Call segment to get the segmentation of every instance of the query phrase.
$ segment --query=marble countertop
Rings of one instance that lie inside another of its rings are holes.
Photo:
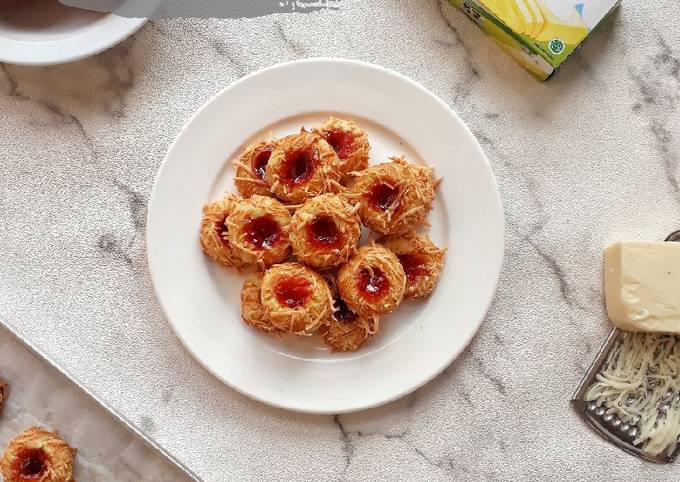
[[[530,479],[642,480],[678,477],[676,466],[653,466],[621,452],[587,429],[572,412],[567,401],[611,328],[602,310],[601,251],[608,242],[621,239],[660,239],[680,225],[680,31],[669,21],[680,16],[677,2],[625,2],[551,82],[540,84],[508,58],[463,15],[443,0],[343,0],[338,11],[269,16],[242,20],[154,20],[126,42],[94,58],[66,66],[35,68],[0,65],[0,220],[0,316],[9,319],[37,345],[206,480],[355,480]],[[451,105],[478,136],[498,178],[507,219],[506,260],[497,297],[480,331],[466,351],[438,378],[408,397],[378,409],[342,416],[306,416],[273,409],[248,399],[221,384],[193,360],[174,335],[155,298],[147,269],[144,236],[146,206],[154,176],[170,143],[193,112],[229,83],[258,68],[307,56],[339,56],[373,62],[412,76]]]

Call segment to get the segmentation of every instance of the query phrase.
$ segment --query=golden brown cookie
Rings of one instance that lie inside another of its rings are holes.
[[[378,319],[368,318],[360,316],[350,310],[342,299],[335,298],[334,313],[330,323],[321,327],[319,330],[321,337],[325,344],[329,346],[332,352],[349,352],[357,350],[368,341],[377,332],[379,325]]]
[[[278,140],[274,139],[269,139],[258,142],[246,148],[242,154],[233,162],[236,168],[235,181],[235,185],[241,195],[247,198],[255,194],[259,195],[268,196],[272,195],[266,180],[266,168],[272,153],[278,144]]]
[[[319,126],[313,129],[313,132],[325,139],[332,147],[340,159],[342,176],[344,179],[349,173],[364,170],[368,167],[370,146],[367,133],[362,129],[353,121],[331,117]]]
[[[418,225],[423,223],[427,214],[431,210],[435,192],[435,182],[432,177],[432,169],[409,163],[402,158],[393,158],[392,162],[383,163],[369,168],[357,174],[355,183],[352,187],[352,200],[360,205],[359,213],[364,225],[373,231],[386,235],[398,235],[409,231]]]
[[[333,302],[329,288],[323,277],[309,268],[299,263],[285,263],[272,266],[265,273],[262,281],[261,294],[261,300],[265,315],[278,330],[299,335],[307,335],[316,331],[320,326],[329,322],[333,311]]]
[[[327,192],[334,192],[338,189],[341,176],[340,160],[331,146],[322,138],[316,134],[302,130],[299,134],[288,136],[281,139],[277,148],[273,151],[266,169],[266,176],[272,193],[283,202],[297,204],[302,203],[315,196]]]
[[[316,268],[323,269],[337,266],[347,261],[355,251],[361,235],[361,225],[356,206],[351,205],[342,195],[328,193],[309,200],[294,212],[290,226],[290,240],[293,252],[301,262]]]
[[[243,264],[253,264],[262,269],[285,260],[290,255],[290,246],[288,232],[291,216],[287,208],[277,200],[269,197],[254,195],[248,199],[239,199],[234,205],[225,223],[228,229],[228,240],[233,251]]]
[[[6,482],[71,482],[76,451],[55,434],[36,427],[31,427],[11,440],[0,462],[0,470]]]
[[[382,246],[377,245],[363,247],[345,264],[340,268],[337,278],[337,284],[341,297],[351,310],[361,316],[369,318],[376,318],[382,315],[386,315],[394,311],[402,301],[406,284],[406,276],[403,268],[396,255]]]
[[[445,251],[440,249],[427,236],[409,233],[401,236],[383,238],[378,242],[397,255],[404,269],[407,279],[405,298],[419,298],[427,296],[434,290],[442,271]]]
[[[244,283],[241,293],[242,315],[243,320],[249,325],[263,332],[268,333],[276,332],[278,330],[271,323],[265,313],[261,300],[261,288],[263,273],[253,273]]]
[[[238,197],[229,195],[211,204],[204,205],[200,234],[200,241],[203,252],[215,261],[225,267],[241,267],[243,263],[237,254],[233,250],[228,239],[227,228],[225,222],[238,198]]]

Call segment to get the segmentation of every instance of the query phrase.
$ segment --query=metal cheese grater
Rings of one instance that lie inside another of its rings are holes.
[[[647,453],[632,443],[639,431],[637,424],[625,423],[614,414],[608,413],[604,406],[597,406],[594,401],[588,402],[586,398],[586,393],[596,380],[596,376],[602,369],[612,348],[616,345],[623,333],[615,327],[609,335],[586,374],[579,385],[571,400],[571,404],[584,421],[607,440],[625,451],[645,460],[661,464],[674,462],[680,452],[680,444],[670,456],[663,452],[655,456]],[[666,242],[680,242],[680,230],[672,233],[666,238]]]

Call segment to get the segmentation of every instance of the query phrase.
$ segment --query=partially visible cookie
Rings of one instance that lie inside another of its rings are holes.
[[[383,238],[378,242],[397,255],[404,269],[407,279],[405,298],[421,298],[429,295],[434,289],[441,275],[445,251],[437,247],[428,236],[410,233],[400,236]]]
[[[73,482],[73,468],[76,451],[54,433],[32,426],[11,440],[0,462],[0,470],[6,482]]]

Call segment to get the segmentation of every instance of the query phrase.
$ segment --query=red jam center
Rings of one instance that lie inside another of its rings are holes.
[[[274,290],[276,298],[280,304],[294,309],[305,306],[312,296],[312,291],[310,281],[301,276],[289,276],[283,278],[275,285]]]
[[[313,247],[319,249],[331,249],[338,248],[342,243],[342,236],[333,219],[329,216],[318,216],[306,226],[308,240]]]
[[[246,240],[254,249],[263,250],[273,247],[282,236],[282,232],[278,223],[271,215],[268,214],[258,218],[252,219],[245,224],[243,231]]]
[[[340,130],[333,130],[325,132],[325,139],[333,148],[339,158],[343,160],[350,156],[354,149],[354,136],[351,132]]]
[[[22,451],[17,458],[17,460],[14,472],[17,479],[22,481],[39,480],[44,473],[47,467],[47,456],[43,449],[37,448],[27,448]]]
[[[427,267],[427,260],[423,256],[416,254],[404,254],[398,256],[406,274],[408,282],[412,284],[416,282],[418,277],[429,274]]]
[[[272,147],[266,146],[257,151],[253,159],[251,167],[253,175],[262,180],[265,180],[266,174],[266,167],[271,156],[272,152]]]
[[[378,268],[374,268],[371,270],[364,268],[358,273],[358,278],[357,282],[359,291],[367,298],[376,300],[382,298],[388,290],[390,286],[389,281],[383,272]]]
[[[345,302],[341,299],[337,298],[334,303],[335,310],[334,313],[334,318],[339,321],[347,323],[354,321],[357,317],[356,313],[352,312],[347,306]]]
[[[297,150],[288,152],[282,164],[281,171],[281,181],[292,186],[297,186],[304,183],[313,175],[318,155],[316,149],[310,148]]]
[[[399,188],[391,185],[385,182],[380,182],[373,185],[367,194],[369,203],[374,210],[387,211],[393,204],[397,198],[399,193]]]

